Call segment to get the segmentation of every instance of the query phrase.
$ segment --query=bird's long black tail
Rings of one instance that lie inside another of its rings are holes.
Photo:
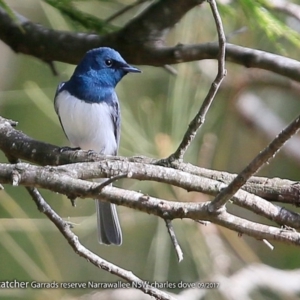
[[[112,244],[117,245],[122,245],[122,234],[120,225],[115,205],[107,202],[99,201],[101,200],[96,200],[97,221],[98,235],[98,239],[99,243],[108,245]]]

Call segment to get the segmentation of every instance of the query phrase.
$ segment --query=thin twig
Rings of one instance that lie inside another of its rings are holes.
[[[219,48],[218,59],[218,72],[216,77],[210,88],[210,89],[199,111],[190,124],[178,148],[166,161],[182,160],[185,153],[188,148],[196,135],[197,132],[205,120],[206,115],[211,105],[220,86],[222,81],[226,74],[225,63],[225,56],[226,40],[224,32],[221,18],[219,14],[215,0],[207,0],[210,5],[214,19],[216,24],[218,35]],[[161,162],[164,163],[164,161]]]
[[[164,64],[164,69],[172,75],[175,76],[179,75],[178,74],[177,70],[175,68],[168,64],[166,64],[165,66]]]
[[[43,198],[39,192],[36,188],[27,187],[27,189],[32,198],[35,202],[39,210],[45,214],[55,225],[63,235],[71,246],[75,252],[77,254],[93,264],[97,267],[109,272],[119,277],[124,279],[130,283],[137,287],[145,293],[150,295],[157,299],[171,300],[175,300],[172,296],[149,285],[136,276],[130,271],[121,268],[103,259],[89,250],[80,243],[78,238],[70,229],[69,224],[62,219],[50,206]]]
[[[130,10],[135,7],[145,2],[150,1],[148,0],[139,0],[135,2],[127,6],[126,6],[120,10],[113,14],[104,21],[105,24],[109,23],[113,20]]]
[[[178,262],[181,262],[183,259],[183,253],[181,248],[176,237],[174,229],[172,225],[172,223],[170,219],[164,219],[166,226],[168,230],[168,232],[171,238],[171,240],[175,249],[176,254],[178,259]]]
[[[268,240],[264,239],[262,240],[265,245],[271,250],[274,250],[274,247]]]
[[[241,173],[225,188],[219,193],[211,203],[209,209],[211,212],[216,211],[226,204],[227,201],[245,184],[248,179],[252,176],[270,159],[275,156],[275,155],[288,139],[289,139],[297,132],[300,127],[300,115],[295,120],[288,125],[264,150],[259,153]]]
[[[59,72],[57,70],[55,65],[53,61],[49,61],[45,60],[45,61],[48,65],[49,66],[51,71],[53,75],[54,76],[58,76],[59,74]]]
[[[125,173],[114,176],[110,178],[109,178],[100,184],[96,186],[96,187],[91,190],[94,192],[101,192],[101,190],[105,187],[109,185],[115,181],[119,179],[126,178],[128,177],[128,174],[123,174]]]

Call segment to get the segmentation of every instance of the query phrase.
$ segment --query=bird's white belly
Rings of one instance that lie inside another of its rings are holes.
[[[55,106],[61,120],[62,125],[68,139],[73,146],[78,147],[84,150],[92,150],[108,155],[112,155],[116,153],[118,145],[117,145],[112,117],[112,109],[114,109],[105,102],[97,103],[88,103],[78,99],[71,95],[67,91],[63,91],[56,97]]]

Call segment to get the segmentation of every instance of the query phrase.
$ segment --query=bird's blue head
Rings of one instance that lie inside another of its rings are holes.
[[[98,48],[88,51],[76,68],[70,80],[64,83],[58,88],[57,93],[61,92],[65,90],[75,97],[84,101],[92,103],[104,101],[108,102],[113,101],[115,92],[114,89],[118,82],[129,72],[141,72],[140,70],[126,63],[126,62],[117,51],[106,47]]]
[[[120,80],[129,72],[136,73],[142,72],[140,70],[134,67],[129,65],[121,56],[118,52],[110,48],[106,47],[101,47],[88,51],[83,58],[76,68],[74,72],[73,77],[80,77],[88,81],[92,80],[94,84],[98,84],[104,87],[115,87]]]

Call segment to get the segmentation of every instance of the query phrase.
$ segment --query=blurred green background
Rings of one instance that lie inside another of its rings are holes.
[[[122,207],[118,208],[124,236],[122,247],[107,247],[98,245],[96,235],[95,201],[78,199],[76,208],[72,207],[69,200],[64,196],[41,190],[42,194],[51,206],[65,219],[75,223],[74,231],[84,245],[97,254],[115,264],[131,271],[142,279],[152,281],[186,281],[190,282],[211,280],[217,274],[229,276],[250,263],[261,262],[280,269],[295,269],[300,267],[299,248],[271,242],[276,248],[272,251],[261,242],[213,225],[205,226],[186,220],[174,220],[175,231],[184,253],[184,261],[178,263],[163,221],[155,217]],[[250,161],[278,132],[276,123],[284,125],[297,116],[300,110],[299,94],[300,88],[298,84],[266,71],[249,69],[227,62],[228,74],[207,116],[206,121],[187,153],[186,161],[201,166],[236,173],[243,169]],[[176,149],[190,121],[198,110],[217,72],[217,61],[200,61],[173,66],[179,73],[175,77],[162,68],[139,66],[144,72],[140,75],[127,75],[117,87],[122,113],[122,127],[120,155],[126,156],[141,155],[160,158],[166,157]],[[98,269],[76,255],[52,223],[40,213],[24,188],[5,186],[5,190],[0,192],[0,281],[13,280],[48,282],[94,282],[118,281],[117,277]],[[54,76],[47,64],[32,57],[14,53],[0,41],[0,115],[18,121],[18,129],[35,139],[62,146],[68,145],[53,108],[53,100],[57,84],[68,79],[75,66],[54,62],[60,76]],[[249,11],[249,1],[230,1],[220,5],[225,31],[231,43],[276,53],[299,59],[299,39],[296,33],[292,40],[281,34],[282,27],[266,18],[267,26],[257,20],[253,11]],[[205,4],[189,12],[168,36],[168,43],[202,43],[218,40],[209,6]],[[57,30],[81,30],[78,24],[73,23],[48,4],[37,0],[9,0],[8,5],[32,21]],[[300,179],[300,156],[294,149],[300,148],[299,140],[295,138],[259,174],[264,176],[288,178],[296,181]],[[116,185],[127,189],[140,190],[147,194],[175,201],[207,201],[209,197],[156,183],[136,182],[129,180],[120,180]],[[95,290],[21,289],[0,290],[0,299],[59,299],[70,297],[75,298]],[[79,9],[105,19],[131,1],[79,1],[75,3]],[[262,109],[255,112],[255,116],[267,123],[268,133],[241,112],[243,106],[249,112],[245,99],[253,96]],[[298,21],[281,13],[274,12],[273,16],[297,31],[300,27]],[[143,6],[134,9],[112,23],[120,27],[141,10]],[[231,211],[251,220],[269,223],[240,208],[231,207]],[[265,291],[257,291],[254,299],[265,299],[271,296]],[[221,299],[215,290],[207,294],[207,299]],[[0,162],[7,162],[5,156],[0,152]],[[300,209],[285,206],[295,211]],[[171,290],[177,293],[181,290]]]

